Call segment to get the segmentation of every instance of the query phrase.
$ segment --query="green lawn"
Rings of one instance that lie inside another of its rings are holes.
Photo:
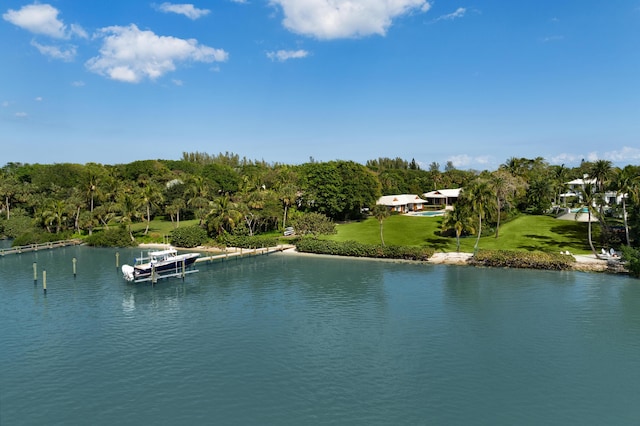
[[[546,216],[535,216],[523,215],[502,225],[500,229],[500,236],[497,240],[493,235],[480,238],[480,249],[537,250],[548,252],[570,251],[575,254],[586,254],[591,252],[587,240],[587,223],[560,220]],[[385,220],[383,224],[385,245],[419,245],[431,247],[439,251],[450,252],[456,249],[455,238],[442,237],[440,233],[442,217],[426,217],[393,215]],[[363,221],[337,225],[338,234],[326,238],[338,241],[356,240],[363,243],[380,244],[379,222],[374,217]],[[476,239],[474,235],[461,239],[461,252],[472,252]],[[598,224],[593,224],[594,242],[597,237]]]

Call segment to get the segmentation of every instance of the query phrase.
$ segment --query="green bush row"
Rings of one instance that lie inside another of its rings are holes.
[[[626,266],[628,270],[630,275],[637,278],[640,278],[640,249],[624,246],[621,247],[622,253],[622,259],[626,262]]]
[[[72,234],[68,231],[56,234],[47,232],[37,229],[33,229],[20,235],[13,240],[12,246],[16,247],[19,246],[23,246],[33,244],[40,244],[49,242],[53,242],[63,240],[70,239]]]
[[[227,246],[231,247],[246,248],[251,249],[267,247],[276,247],[279,243],[277,237],[269,236],[260,236],[236,235],[226,234],[220,238],[222,238],[222,243]]]
[[[295,242],[297,250],[300,252],[357,257],[364,257],[394,259],[426,261],[435,253],[433,249],[424,247],[402,246],[384,246],[360,243],[355,241],[349,241],[341,242],[313,239],[315,238],[300,238]]]
[[[171,230],[170,239],[171,244],[177,247],[187,248],[191,248],[199,246],[206,242],[208,239],[208,235],[206,230],[197,225],[187,226]]]
[[[525,252],[526,251],[503,250],[481,250],[469,260],[469,263],[476,266],[499,267],[540,269],[551,270],[565,270],[572,269],[575,260],[574,256],[557,253],[549,253],[537,251]]]
[[[84,240],[85,244],[90,246],[107,247],[126,247],[138,245],[133,241],[132,241],[128,231],[122,227],[117,228],[111,228],[101,232],[95,232]]]

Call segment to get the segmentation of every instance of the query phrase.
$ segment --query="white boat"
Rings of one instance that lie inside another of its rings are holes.
[[[187,270],[193,264],[200,255],[199,253],[193,253],[179,254],[175,248],[171,247],[163,250],[149,252],[147,257],[136,258],[133,266],[124,264],[121,269],[125,280],[132,282],[145,281],[172,276],[179,276]]]

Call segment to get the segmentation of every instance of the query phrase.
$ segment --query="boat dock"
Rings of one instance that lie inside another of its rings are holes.
[[[272,247],[268,247],[251,249],[235,248],[227,248],[223,253],[208,255],[203,255],[195,261],[198,263],[206,262],[210,263],[216,261],[224,261],[234,259],[238,260],[245,257],[269,254],[286,250],[294,247],[295,246],[286,244]]]
[[[40,250],[46,250],[63,247],[79,245],[83,242],[77,239],[73,239],[71,240],[63,240],[52,242],[36,244],[32,244],[28,245],[0,249],[0,256],[3,256],[13,254],[20,254],[30,252],[36,252]]]
[[[291,245],[280,245],[273,247],[269,247],[250,249],[230,247],[226,248],[222,253],[212,254],[207,256],[203,255],[195,260],[194,264],[211,263],[218,261],[222,262],[234,259],[237,260],[247,257],[251,257],[259,255],[267,255],[272,253],[281,252],[296,246]],[[197,270],[184,268],[184,263],[182,267],[176,267],[176,269],[168,272],[160,273],[153,270],[149,276],[142,278],[135,279],[135,283],[146,282],[150,282],[154,285],[159,280],[166,278],[180,278],[184,279],[186,275],[200,271]]]

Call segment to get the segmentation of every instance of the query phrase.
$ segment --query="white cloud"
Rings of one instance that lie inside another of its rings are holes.
[[[85,86],[85,82],[81,81],[73,81],[71,84],[72,86],[77,87],[81,87]]]
[[[280,62],[283,62],[289,59],[296,59],[303,58],[307,57],[309,53],[305,50],[279,50],[276,52],[266,52],[267,57],[273,61],[276,60]]]
[[[28,116],[29,115],[25,112],[16,112],[15,115],[16,118],[27,118]]]
[[[551,156],[549,160],[550,164],[574,164],[579,162],[585,157],[581,154],[562,153],[555,156]]]
[[[461,168],[468,167],[475,165],[480,165],[484,167],[491,165],[495,163],[495,159],[491,156],[482,156],[472,157],[466,154],[462,154],[449,157],[446,161],[451,161],[453,165],[457,168]]]
[[[73,61],[76,55],[77,51],[75,46],[70,45],[65,48],[53,45],[45,45],[39,44],[34,39],[31,43],[32,46],[36,47],[41,54],[48,56],[55,59],[59,59],[64,61],[69,62]]]
[[[183,86],[183,84],[184,84],[182,80],[176,79],[172,79],[173,84],[177,86]]]
[[[460,7],[455,11],[449,14],[443,15],[435,19],[435,21],[446,20],[452,20],[460,18],[462,18],[465,14],[467,10],[468,9]]]
[[[216,49],[200,44],[194,39],[187,40],[169,36],[159,36],[151,31],[141,31],[136,25],[132,24],[126,27],[114,26],[101,29],[96,36],[104,40],[99,55],[88,60],[85,65],[91,71],[115,80],[133,83],[137,83],[146,78],[153,80],[167,73],[176,70],[176,62],[193,61],[210,63],[213,62],[225,62],[228,58],[228,53],[221,49]]]
[[[43,101],[43,97],[38,96],[38,98],[37,96],[34,100],[38,102],[42,102]]]
[[[9,101],[3,101],[2,103],[2,107],[5,107],[3,108],[9,107],[10,103]]]
[[[568,153],[564,153],[550,157],[550,164],[578,164],[583,160],[591,162],[602,160],[608,160],[614,163],[622,163],[629,164],[640,160],[640,149],[625,146],[619,149],[600,153],[596,151],[590,152],[586,155],[580,153],[576,154]]]
[[[10,9],[2,15],[3,19],[17,26],[27,30],[35,34],[39,34],[58,39],[68,39],[73,35],[86,38],[87,34],[79,25],[73,24],[69,28],[58,18],[59,10],[48,4],[35,4],[24,6],[18,10]]]
[[[190,19],[195,20],[205,16],[211,12],[207,9],[201,9],[195,8],[193,4],[174,4],[166,2],[157,6],[157,10],[167,13],[174,13],[184,15]]]
[[[425,12],[431,7],[427,0],[270,0],[270,4],[281,7],[284,14],[283,26],[293,32],[322,39],[329,39],[361,37],[372,35],[385,35],[392,22],[396,18],[414,11]]]
[[[231,0],[232,2],[240,4],[246,4],[249,2],[246,0]]]
[[[619,150],[609,151],[604,153],[604,158],[613,162],[619,162],[628,161],[628,162],[640,160],[640,149],[626,146]]]

